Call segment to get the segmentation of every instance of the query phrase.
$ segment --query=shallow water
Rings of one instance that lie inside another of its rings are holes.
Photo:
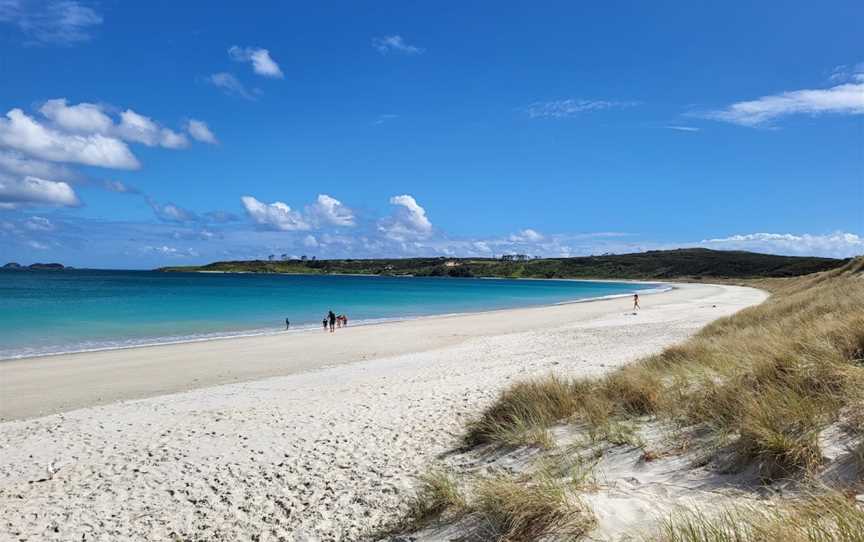
[[[283,332],[285,319],[290,319],[292,329],[319,327],[328,310],[348,315],[352,325],[392,319],[552,304],[607,296],[622,295],[655,287],[643,284],[583,281],[430,278],[239,274],[163,273],[148,271],[67,270],[63,271],[0,271],[0,359],[240,335]]]

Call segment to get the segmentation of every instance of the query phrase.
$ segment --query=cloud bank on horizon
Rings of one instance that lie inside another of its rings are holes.
[[[785,254],[846,257],[864,253],[864,217],[838,228],[824,207],[796,227],[761,227],[759,217],[773,212],[763,204],[724,200],[731,215],[708,221],[697,233],[671,225],[660,234],[650,230],[651,221],[663,222],[677,211],[699,224],[720,190],[697,192],[698,185],[728,182],[718,176],[703,182],[699,169],[719,169],[729,163],[716,154],[735,139],[750,138],[751,145],[776,157],[772,167],[753,168],[752,178],[795,175],[803,139],[786,148],[764,142],[797,121],[851,120],[860,129],[864,106],[864,63],[835,66],[823,78],[775,79],[742,89],[717,81],[717,91],[685,95],[662,78],[661,90],[650,88],[652,75],[641,74],[645,87],[620,82],[629,73],[608,71],[601,58],[575,61],[568,50],[551,46],[535,58],[524,42],[499,56],[507,44],[503,34],[491,45],[483,39],[466,48],[471,36],[455,34],[453,49],[428,28],[373,25],[360,37],[347,31],[352,59],[337,61],[338,41],[279,41],[278,34],[239,32],[233,36],[193,36],[196,66],[174,58],[189,74],[185,82],[120,73],[135,84],[92,85],[65,92],[72,82],[38,88],[48,95],[31,99],[12,94],[0,114],[0,250],[18,260],[59,259],[82,266],[89,260],[130,267],[163,263],[312,253],[320,257],[449,256],[498,256],[509,253],[556,257],[694,246]],[[0,28],[19,56],[50,57],[53,49],[80,63],[98,47],[124,46],[112,32],[123,8],[76,0],[0,0]],[[847,152],[841,167],[828,162],[809,173],[836,193],[836,201],[864,200],[859,149],[857,165]],[[292,179],[325,177],[332,166],[310,167],[321,156],[348,157],[375,170],[360,173],[376,190],[356,189],[354,180],[337,177],[312,193]],[[643,222],[628,221],[621,231],[591,231],[589,217],[608,229],[606,215],[587,209],[608,186],[610,216],[637,214]],[[677,192],[697,194],[702,200],[653,212],[649,196]],[[164,162],[184,170],[183,181],[165,180]],[[829,145],[849,141],[849,125],[842,125]],[[454,146],[440,157],[419,151],[450,143]],[[519,210],[526,199],[534,200],[534,219]],[[500,72],[518,74],[502,86],[494,77]],[[444,200],[478,218],[463,220]],[[114,204],[138,212],[133,219],[113,210]],[[657,187],[633,197],[628,190],[644,185]],[[277,169],[293,159],[302,173]],[[782,178],[769,190],[786,198]],[[166,107],[145,95],[164,92]],[[402,90],[403,81],[417,79],[413,93]],[[455,158],[463,160],[447,171],[439,163]],[[639,141],[618,142],[627,133],[639,133]],[[562,217],[554,221],[545,216],[547,205]],[[595,141],[613,150],[601,157]],[[302,87],[319,69],[323,78]],[[738,226],[735,218],[747,215],[748,227]],[[618,170],[615,180],[603,177],[606,170]],[[507,65],[522,55],[531,62]],[[376,184],[391,166],[396,173]],[[165,58],[173,49],[151,52]],[[514,186],[510,200],[499,195]]]

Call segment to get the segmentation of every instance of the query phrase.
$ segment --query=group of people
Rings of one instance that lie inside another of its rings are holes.
[[[337,327],[348,327],[348,318],[345,314],[336,315],[331,309],[322,321],[324,331],[334,332]],[[290,330],[290,322],[288,318],[285,318],[286,330]]]
[[[325,333],[329,329],[330,332],[334,332],[337,327],[347,327],[348,323],[348,318],[345,314],[337,315],[331,310],[324,319],[322,323]]]

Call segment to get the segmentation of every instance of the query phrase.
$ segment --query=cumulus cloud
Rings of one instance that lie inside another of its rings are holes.
[[[99,134],[145,145],[176,149],[188,147],[188,140],[185,135],[159,125],[156,121],[131,109],[123,110],[119,116],[119,123],[116,124],[104,106],[84,102],[70,106],[65,98],[47,100],[39,109],[42,115],[53,123],[55,127],[76,134]]]
[[[27,206],[59,206],[74,207],[80,205],[80,201],[71,186],[64,182],[54,181],[28,176],[21,179],[0,175],[0,208],[11,209]]]
[[[57,179],[60,178],[68,180],[77,176],[73,171],[65,166],[54,163],[29,158],[19,152],[8,150],[6,151],[0,150],[0,170],[15,175]]]
[[[253,222],[266,229],[271,229],[281,231],[286,231],[309,230],[311,227],[301,213],[293,210],[285,203],[278,201],[268,204],[262,202],[251,196],[242,196],[241,201],[247,214]]]
[[[253,92],[251,92],[232,74],[225,72],[211,74],[207,78],[207,82],[220,89],[228,95],[239,96],[249,100],[255,100],[256,98]]]
[[[96,133],[107,134],[113,127],[113,120],[104,112],[102,107],[98,105],[84,102],[70,106],[65,98],[47,100],[38,110],[41,114],[52,121],[59,127],[74,133]]]
[[[147,146],[160,146],[166,148],[177,149],[187,147],[188,141],[185,135],[161,127],[149,117],[137,113],[130,108],[120,113],[120,122],[116,129],[116,133],[124,140],[141,143]]]
[[[97,133],[85,135],[65,133],[45,126],[16,107],[8,112],[5,119],[0,117],[0,146],[17,150],[43,160],[78,163],[88,165],[121,169],[136,169],[141,166],[130,149],[123,141]]]
[[[856,234],[838,231],[833,233],[821,235],[817,234],[765,233],[740,234],[727,237],[702,240],[700,244],[708,248],[746,250],[750,251],[792,255],[806,255],[844,258],[864,254],[864,238]]]
[[[313,235],[309,234],[304,237],[303,241],[303,245],[308,248],[317,248],[319,245],[317,238]]]
[[[355,226],[355,219],[353,211],[338,200],[326,194],[320,194],[317,198],[316,203],[309,207],[309,213],[312,217],[316,218],[318,222],[338,226]]]
[[[279,66],[273,59],[267,49],[250,47],[241,47],[234,45],[227,50],[229,55],[234,61],[251,63],[254,72],[259,75],[270,78],[275,78],[282,79],[284,76]]]
[[[824,89],[810,89],[789,91],[765,96],[752,100],[734,103],[723,109],[708,112],[702,115],[707,118],[750,127],[754,127],[768,124],[783,117],[794,115],[807,115],[816,116],[825,114],[848,115],[857,115],[864,114],[864,73],[851,75],[852,81]]]
[[[190,136],[197,141],[212,144],[219,143],[216,137],[205,122],[191,118],[186,125],[186,129]]]
[[[191,211],[178,206],[172,203],[168,203],[162,204],[150,198],[146,198],[156,217],[163,221],[179,223],[192,222],[198,220],[197,215]]]
[[[509,235],[509,240],[516,243],[535,243],[543,240],[544,236],[535,230],[528,228],[530,229],[525,229],[515,234]]]
[[[545,102],[536,102],[528,106],[525,110],[530,118],[570,118],[575,117],[582,113],[607,109],[633,107],[639,104],[639,102],[628,101],[589,100],[581,99],[565,99]]]
[[[432,233],[432,225],[427,216],[424,208],[420,206],[412,196],[405,194],[391,197],[389,202],[397,207],[396,211],[391,216],[379,221],[379,231],[389,238],[399,241],[429,237]]]
[[[424,49],[409,44],[399,35],[390,35],[386,36],[373,38],[373,47],[381,54],[385,55],[391,53],[396,53],[408,55],[416,55],[424,53]]]
[[[103,22],[103,17],[92,8],[73,0],[1,0],[0,5],[0,23],[8,23],[16,26],[35,43],[69,46],[91,39],[90,30]]]

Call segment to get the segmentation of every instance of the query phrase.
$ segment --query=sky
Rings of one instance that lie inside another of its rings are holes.
[[[79,267],[146,268],[233,259],[312,256],[323,258],[534,255],[558,257],[696,246],[783,254],[845,257],[864,253],[864,6],[861,2],[532,2],[223,2],[0,0],[0,263],[56,261]]]

